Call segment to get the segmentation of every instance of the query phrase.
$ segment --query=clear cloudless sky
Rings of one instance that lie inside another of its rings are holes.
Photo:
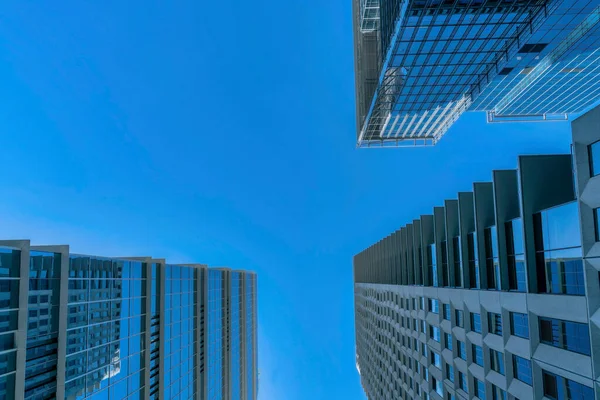
[[[473,181],[490,180],[492,168],[515,168],[518,153],[569,152],[569,124],[486,125],[483,113],[464,115],[435,148],[356,150],[351,0],[157,1],[5,1],[0,6],[0,238],[31,238],[34,243],[69,243],[73,252],[107,255],[150,255],[176,262],[198,262],[258,271],[260,400],[343,400],[364,399],[355,365],[352,269],[352,255],[460,191],[469,190]]]

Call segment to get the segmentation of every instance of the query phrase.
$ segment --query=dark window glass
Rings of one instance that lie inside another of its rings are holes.
[[[473,344],[472,347],[473,357],[473,361],[477,364],[481,366],[483,366],[483,351],[482,347]]]
[[[574,381],[554,374],[544,370],[542,370],[544,395],[549,398],[560,400],[564,399],[571,400],[592,400],[595,398],[593,389],[589,387]]]
[[[502,322],[501,315],[496,313],[493,313],[489,312],[488,315],[488,327],[489,333],[490,333],[502,336]]]
[[[526,314],[518,313],[514,313],[510,312],[511,333],[512,335],[525,338],[529,338],[528,316]]]
[[[445,347],[450,350],[452,350],[452,335],[447,333],[444,333],[445,343]]]
[[[456,326],[464,328],[463,311],[459,310],[455,310],[455,312]]]
[[[450,380],[452,382],[454,382],[454,370],[452,365],[448,364],[446,364],[446,378]]]
[[[459,387],[466,393],[468,393],[468,383],[466,380],[466,376],[461,372],[459,372]]]
[[[461,254],[460,237],[458,236],[453,238],[453,243],[452,241],[453,247],[454,258],[453,273],[453,282],[454,280],[453,287],[462,287],[463,283],[462,282],[462,271]]]
[[[476,313],[471,313],[471,330],[475,332],[481,333],[481,319],[480,314]]]
[[[547,318],[539,318],[540,336],[541,342],[552,346],[561,348],[586,355],[590,355],[590,342],[588,325],[586,324]]]
[[[443,318],[446,320],[450,320],[451,318],[451,309],[450,304],[443,304]]]
[[[430,312],[437,314],[439,313],[439,301],[436,299],[430,299],[428,300],[429,304],[429,308]]]
[[[592,177],[600,174],[600,140],[588,146],[589,159],[590,167],[590,174]]]
[[[494,385],[492,385],[492,388],[493,400],[507,400],[507,395],[505,391]]]
[[[596,242],[600,241],[600,208],[595,208],[593,213],[594,215],[595,235],[595,240]]]
[[[529,385],[532,385],[532,377],[531,362],[528,360],[518,356],[513,355],[513,362],[514,372],[515,378]]]
[[[523,292],[526,291],[526,274],[524,258],[524,248],[522,219],[518,218],[505,223],[505,230],[507,250],[508,260],[508,267],[509,289],[515,291]]]
[[[486,399],[485,394],[485,387],[484,383],[475,378],[474,379],[474,389],[477,396],[480,400],[484,400]]]
[[[427,246],[429,265],[427,273],[429,280],[429,286],[433,286],[437,287],[438,285],[437,263],[436,252],[436,244],[431,244]]]
[[[467,359],[466,348],[466,346],[464,342],[460,341],[457,340],[458,351],[459,357],[465,360]]]
[[[503,353],[501,353],[495,350],[491,349],[490,350],[490,357],[491,369],[503,375],[505,374],[504,369],[504,358]]]
[[[449,286],[449,277],[450,273],[448,263],[447,246],[447,242],[443,240],[440,244],[440,248],[442,259],[442,266],[441,264],[442,270],[442,284],[445,288]]]
[[[486,263],[487,285],[487,289],[491,289],[500,290],[500,273],[498,253],[498,247],[497,230],[495,226],[484,229],[484,237],[486,253]]]
[[[477,237],[475,232],[470,232],[467,237],[468,260],[469,268],[469,280],[470,278],[469,287],[472,288],[480,288],[479,269],[477,250]]]

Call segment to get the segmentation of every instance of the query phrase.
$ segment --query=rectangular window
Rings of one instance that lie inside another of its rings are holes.
[[[534,234],[536,254],[536,271],[538,287],[538,292],[543,293],[578,295],[585,295],[585,285],[583,273],[583,265],[580,234],[572,234],[580,231],[578,202],[574,201],[570,203],[548,209],[534,215]]]
[[[440,244],[440,247],[442,259],[442,280],[443,280],[442,284],[445,288],[449,286],[449,269],[448,265],[447,246],[447,242],[443,240]]]
[[[590,355],[590,344],[589,329],[587,324],[578,323],[574,322],[548,318],[539,317],[540,336],[541,342],[552,346],[583,354]]]
[[[590,176],[593,177],[600,174],[600,141],[596,141],[598,142],[593,143],[588,146],[589,161],[590,169]]]
[[[511,333],[512,335],[528,339],[529,335],[528,316],[525,314],[519,313],[515,313],[511,312],[510,315]]]
[[[497,351],[492,349],[490,349],[490,357],[491,369],[503,375],[505,374],[504,365],[504,357],[503,353]]]
[[[482,347],[473,344],[472,347],[473,357],[473,361],[477,364],[481,366],[483,366],[483,351]]]
[[[448,350],[452,350],[452,335],[447,333],[444,333],[445,342],[445,346]]]
[[[462,287],[462,270],[461,255],[460,236],[458,236],[453,238],[453,251],[454,255],[453,276],[454,281],[453,286],[456,287]]]
[[[446,364],[446,378],[452,382],[454,382],[454,369],[452,365],[450,364]]]
[[[443,304],[443,318],[446,320],[450,320],[451,318],[451,309],[450,304]]]
[[[434,352],[431,352],[430,355],[430,363],[434,365],[441,370],[441,359],[440,355]]]
[[[421,310],[425,310],[425,297],[420,297],[420,308]]]
[[[442,382],[437,380],[434,378],[432,378],[432,385],[437,394],[441,397],[443,396],[443,391]]]
[[[595,232],[595,240],[596,242],[600,241],[600,208],[595,208],[593,211],[594,220]]]
[[[459,310],[455,310],[456,327],[457,326],[463,328],[464,328],[463,311]]]
[[[459,381],[459,387],[466,393],[468,393],[468,382],[467,382],[465,374],[461,372],[458,373]]]
[[[485,400],[485,387],[484,383],[475,378],[473,378],[474,380],[474,389],[477,396],[480,400]]]
[[[544,396],[553,399],[560,400],[564,399],[591,400],[595,398],[593,389],[587,386],[554,374],[544,370],[542,370]]]
[[[439,312],[439,300],[435,299],[429,299],[429,311],[433,313],[438,314]]]
[[[424,357],[426,357],[427,351],[427,345],[425,343],[421,343],[421,355]]]
[[[532,385],[532,378],[531,361],[515,355],[513,355],[513,365],[515,378],[529,385]]]
[[[470,232],[467,237],[468,256],[469,274],[469,287],[478,289],[480,288],[479,269],[477,249],[477,238],[475,232]]]
[[[499,386],[492,385],[492,388],[493,400],[507,400],[507,396],[506,392],[498,387]]]
[[[470,314],[471,318],[471,330],[478,333],[481,333],[481,319],[480,314],[476,313],[472,313]]]
[[[430,338],[431,338],[437,342],[440,342],[440,331],[439,327],[431,326],[430,327]]]
[[[466,348],[466,346],[464,342],[460,341],[457,340],[458,351],[459,357],[465,360],[467,359]]]
[[[502,323],[501,314],[496,313],[488,312],[488,329],[489,333],[494,334],[501,336],[502,336]]]
[[[509,289],[513,291],[524,292],[526,291],[526,275],[524,255],[523,227],[521,217],[505,223],[505,231],[507,251]]]
[[[436,248],[435,244],[431,244],[427,246],[429,264],[427,273],[429,280],[429,285],[432,285],[436,287],[438,286],[437,266],[436,255]]]
[[[484,229],[484,237],[486,253],[486,259],[487,289],[500,290],[500,273],[498,253],[498,249],[497,230],[495,226]]]

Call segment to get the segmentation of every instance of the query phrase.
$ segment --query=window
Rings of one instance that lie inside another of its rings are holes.
[[[455,400],[455,398],[454,394],[448,393],[447,392],[446,400]]]
[[[449,286],[449,272],[448,263],[447,246],[447,242],[443,240],[440,244],[440,247],[442,259],[442,284],[445,288]]]
[[[479,289],[480,287],[479,270],[477,248],[477,237],[475,232],[470,232],[467,237],[468,258],[469,272],[469,287]]]
[[[592,388],[563,377],[553,374],[542,369],[544,395],[549,398],[553,399],[594,400],[594,392]]]
[[[595,236],[595,240],[596,242],[600,241],[600,208],[595,208],[593,211],[594,216]]]
[[[556,347],[587,355],[590,355],[590,341],[588,325],[580,323],[540,317],[539,320],[540,336],[541,342]]]
[[[439,328],[434,326],[430,326],[430,331],[429,333],[431,338],[437,342],[440,342],[440,330]]]
[[[456,327],[457,326],[463,328],[464,328],[463,311],[459,310],[455,310]]]
[[[528,339],[529,337],[528,317],[526,314],[516,313],[510,313],[511,333],[512,335]]]
[[[490,357],[491,369],[503,375],[505,374],[504,369],[504,358],[503,353],[497,351],[492,349],[490,349]]]
[[[421,344],[421,355],[424,357],[426,357],[427,352],[427,348],[426,344],[422,343]]]
[[[420,297],[420,308],[421,310],[425,310],[425,299],[424,297]]]
[[[483,366],[483,351],[482,347],[473,344],[472,347],[473,357],[473,361],[477,364],[481,366]]]
[[[460,341],[457,340],[456,342],[458,347],[458,351],[459,357],[465,360],[467,359],[466,351],[466,347],[464,342]]]
[[[521,217],[511,221],[505,222],[505,231],[508,260],[508,273],[509,289],[513,291],[526,292],[526,275],[524,253],[523,228]]]
[[[480,314],[475,313],[471,313],[471,330],[475,332],[481,333],[481,319]]]
[[[496,226],[485,228],[484,233],[484,237],[486,253],[486,259],[487,289],[491,289],[500,290],[500,271],[498,253],[498,243]]]
[[[452,365],[450,364],[446,364],[446,378],[452,382],[454,382],[454,369]]]
[[[435,244],[431,244],[427,246],[427,250],[428,254],[429,264],[427,272],[429,279],[429,284],[437,287],[438,285],[437,267],[436,252],[436,248]]]
[[[454,258],[453,273],[453,281],[454,279],[453,286],[456,287],[462,287],[462,272],[461,253],[460,236],[458,236],[453,238],[452,242]]]
[[[436,299],[429,299],[429,311],[433,313],[438,314],[439,312],[439,301]]]
[[[459,379],[459,387],[466,393],[468,393],[468,382],[467,382],[465,374],[461,372],[458,373]]]
[[[443,304],[443,318],[446,320],[451,320],[451,309],[450,304]]]
[[[529,385],[532,385],[532,377],[531,362],[528,360],[515,355],[513,355],[513,362],[514,374],[515,378]]]
[[[488,312],[488,329],[489,333],[498,335],[502,336],[502,321],[501,316],[500,314]]]
[[[593,177],[600,174],[600,141],[596,141],[598,142],[593,143],[588,146],[589,159],[590,169],[590,176]]]
[[[432,385],[435,390],[439,396],[443,396],[443,391],[442,382],[437,380],[436,379],[432,377]]]
[[[492,395],[493,400],[507,400],[507,395],[505,391],[494,385],[492,385]]]
[[[560,206],[545,210],[534,215],[534,225],[536,256],[536,269],[538,292],[543,293],[549,293],[579,295],[585,295],[585,283],[583,277],[583,266],[580,235],[571,233],[580,231],[578,203],[574,201]]]
[[[480,400],[485,400],[485,387],[484,383],[475,378],[473,378],[474,384],[474,389],[477,396]]]
[[[426,321],[424,320],[419,321],[421,322],[421,332],[425,334],[426,332]]]
[[[444,338],[445,346],[448,350],[452,350],[452,335],[447,333],[444,333]]]
[[[430,355],[430,363],[434,365],[441,370],[441,359],[440,355],[434,352],[431,352]]]

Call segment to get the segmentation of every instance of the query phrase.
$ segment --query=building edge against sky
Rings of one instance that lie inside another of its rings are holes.
[[[472,191],[458,193],[457,198],[446,200],[429,215],[422,215],[354,257],[356,360],[363,387],[370,400],[395,398],[468,399],[473,397],[493,399],[600,399],[600,106],[572,121],[573,141],[572,154],[520,156],[516,170],[493,170],[491,182],[475,182]]]
[[[571,114],[580,114],[600,100],[600,0],[478,0],[474,1],[456,0],[353,0],[353,10],[357,133],[358,147],[414,146],[435,144],[465,111],[486,111],[489,122],[518,121],[564,121]]]
[[[144,257],[111,258],[72,254],[67,246],[32,246],[28,240],[0,240],[0,397],[4,399],[199,399],[255,400],[258,394],[257,311],[257,282],[255,273],[224,268],[212,268],[199,264],[170,264],[163,259]]]

